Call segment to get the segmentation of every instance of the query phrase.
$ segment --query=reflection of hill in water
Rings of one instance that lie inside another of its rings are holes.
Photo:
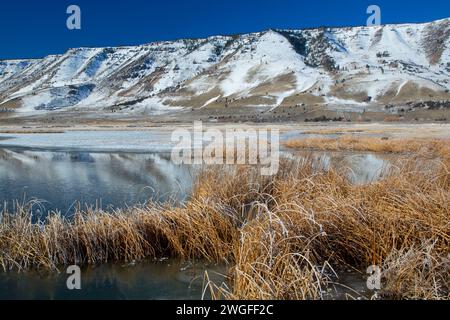
[[[29,198],[36,198],[48,201],[43,205],[48,209],[58,209],[65,213],[75,201],[92,205],[101,203],[103,209],[109,206],[118,207],[142,203],[150,199],[160,201],[171,199],[178,201],[183,200],[189,192],[193,179],[194,171],[192,167],[174,165],[164,156],[156,154],[95,153],[83,152],[44,152],[0,150],[0,202],[22,199],[24,194]]]
[[[377,180],[386,172],[392,162],[400,156],[396,155],[379,154],[363,152],[355,152],[357,153],[334,151],[297,151],[293,153],[296,157],[313,159],[314,163],[317,168],[332,168],[344,174],[355,184],[362,184]]]

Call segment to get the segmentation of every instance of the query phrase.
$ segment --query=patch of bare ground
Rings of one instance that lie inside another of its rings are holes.
[[[190,95],[192,96],[184,95],[175,95],[176,99],[169,99],[164,102],[165,105],[174,106],[180,106],[192,108],[200,108],[204,106],[208,101],[216,97],[220,97],[221,93],[220,88],[215,88],[207,92],[197,95]],[[212,104],[216,104],[215,100]]]
[[[435,101],[446,100],[450,100],[450,93],[444,91],[444,89],[440,90],[434,90],[430,88],[424,87],[412,82],[408,82],[401,87],[400,91],[397,90],[400,88],[393,88],[389,90],[382,96],[377,99],[382,103],[404,103],[412,101],[417,101],[428,100]]]
[[[13,111],[21,107],[22,105],[22,103],[20,99],[19,98],[15,98],[15,99],[10,100],[0,104],[0,109],[4,110],[8,110]]]
[[[321,104],[325,102],[324,98],[320,96],[318,96],[308,93],[298,93],[296,94],[295,94],[285,98],[282,103],[281,106],[301,106],[303,105],[306,109],[306,106],[309,106],[317,104]]]
[[[294,74],[289,73],[279,76],[268,82],[264,82],[252,90],[248,95],[267,96],[271,94],[275,93],[283,92],[295,89],[296,85],[296,79]],[[256,77],[259,73],[255,73],[253,76]],[[252,75],[249,75],[250,79],[252,80]]]
[[[354,92],[353,93],[351,84],[345,83],[341,83],[334,85],[330,90],[329,95],[345,100],[352,100],[358,102],[367,102],[368,98],[368,95],[366,91],[362,91]],[[357,81],[357,79],[355,79],[351,81]]]

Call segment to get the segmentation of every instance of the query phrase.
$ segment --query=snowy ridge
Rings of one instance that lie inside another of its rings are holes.
[[[325,28],[302,30],[275,30],[235,36],[217,36],[204,39],[157,42],[135,47],[87,48],[70,49],[66,53],[33,60],[0,60],[0,109],[18,113],[44,113],[56,110],[96,110],[107,112],[138,112],[158,114],[189,108],[227,107],[231,103],[247,106],[264,107],[271,111],[282,105],[319,104],[336,108],[347,105],[363,108],[417,99],[448,100],[450,84],[450,18],[424,24],[389,25],[369,27]]]

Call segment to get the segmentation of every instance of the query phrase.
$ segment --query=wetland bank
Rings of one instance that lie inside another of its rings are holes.
[[[330,148],[319,152],[310,145],[307,150],[302,146],[288,149],[289,141],[299,139],[298,133],[285,132],[283,144],[285,148],[278,173],[272,176],[261,176],[256,168],[248,165],[187,168],[192,182],[185,188],[187,196],[175,202],[151,200],[114,206],[114,210],[95,207],[75,209],[70,219],[58,213],[50,213],[37,222],[32,219],[33,210],[27,205],[3,209],[0,231],[0,264],[5,274],[28,274],[32,272],[56,274],[72,263],[88,266],[139,264],[149,259],[207,263],[214,269],[198,267],[196,277],[202,278],[201,290],[194,292],[198,299],[207,291],[210,298],[243,299],[295,299],[370,298],[375,294],[363,286],[367,267],[376,265],[382,268],[382,287],[375,297],[386,299],[448,299],[449,199],[448,140],[432,141],[418,140],[422,147],[414,150],[398,150],[395,156],[346,148],[344,152]],[[7,162],[14,158],[15,164],[36,166],[30,159],[52,169],[53,151],[13,149],[10,145]],[[118,172],[116,166],[108,170],[109,152],[90,155],[106,174],[101,183],[123,185],[123,181],[111,181],[107,172]],[[62,170],[73,171],[71,151],[58,150],[60,161],[66,162]],[[392,137],[376,137],[377,143],[406,145],[399,135]],[[119,156],[132,160],[128,168],[138,167],[150,159],[151,155],[141,155],[145,161],[133,159],[133,154]],[[154,166],[143,175],[161,177],[162,170]],[[214,278],[215,266],[219,267],[225,278]],[[352,284],[356,285],[341,296],[335,293]],[[299,137],[307,139],[318,137],[307,134]],[[360,280],[346,281],[349,274]],[[180,167],[180,181],[186,177]],[[125,177],[134,177],[127,171]],[[173,297],[186,297],[174,293]],[[80,164],[91,166],[89,161]],[[327,135],[327,139],[339,139]]]

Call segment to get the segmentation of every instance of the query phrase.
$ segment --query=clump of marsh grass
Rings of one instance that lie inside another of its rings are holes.
[[[292,232],[288,221],[283,218],[282,212],[272,211],[265,205],[257,204],[258,213],[255,219],[245,225],[241,232],[239,243],[234,247],[236,260],[233,270],[233,290],[227,297],[235,299],[317,299],[322,297],[323,289],[328,281],[323,268],[317,265],[318,260],[313,253],[314,248],[309,247],[312,239]]]
[[[231,299],[321,299],[329,280],[330,271],[351,267],[363,271],[372,264],[383,267],[383,287],[380,294],[386,298],[439,299],[448,298],[448,261],[450,234],[450,190],[448,165],[441,161],[428,161],[418,158],[394,165],[380,180],[362,185],[353,185],[343,173],[317,166],[311,158],[297,160],[281,159],[279,173],[270,177],[259,176],[257,168],[245,165],[208,169],[200,175],[189,200],[178,208],[168,204],[150,204],[144,208],[131,208],[111,213],[93,210],[77,212],[71,221],[55,213],[51,214],[40,224],[32,223],[27,208],[23,207],[12,213],[2,212],[0,224],[0,265],[4,270],[36,268],[55,270],[66,264],[95,264],[111,261],[132,261],[152,257],[179,257],[185,259],[203,259],[214,262],[225,262],[229,267],[229,286],[216,286],[208,281],[213,296]]]
[[[232,227],[233,221],[216,208],[194,200],[183,208],[162,207],[155,205],[150,205],[145,208],[133,208],[111,212],[89,210],[84,212],[78,212],[69,220],[56,213],[51,213],[39,224],[33,223],[26,207],[21,208],[12,214],[5,212],[1,215],[0,234],[0,265],[5,270],[16,269],[21,270],[33,267],[56,270],[62,265],[73,264],[95,264],[113,261],[124,261],[128,262],[143,259],[147,257],[178,256],[186,259],[200,257],[213,261],[223,258],[229,250],[230,238],[235,231]]]
[[[415,246],[392,251],[384,262],[382,277],[384,288],[382,292],[382,298],[391,299],[401,299],[405,297],[411,297],[417,299],[448,299],[448,282],[449,258],[434,253],[434,243],[425,243],[420,246]]]

